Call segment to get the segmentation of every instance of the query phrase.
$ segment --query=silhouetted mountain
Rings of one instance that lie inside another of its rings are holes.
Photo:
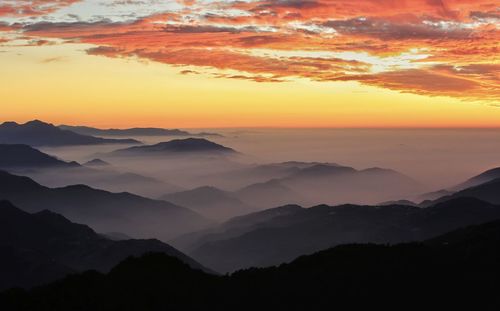
[[[161,199],[178,205],[187,207],[210,218],[221,220],[226,220],[229,218],[240,215],[247,214],[255,210],[255,208],[245,204],[238,199],[231,193],[212,187],[205,186],[190,190],[165,195],[160,198]]]
[[[417,206],[419,205],[411,201],[407,200],[394,200],[396,201],[392,201],[382,202],[376,205],[382,206],[395,205],[404,205],[413,206]]]
[[[99,159],[96,159],[86,163],[82,166],[75,162],[66,162],[44,153],[27,145],[10,145],[0,144],[0,168],[15,174],[25,175],[45,185],[53,187],[59,187],[77,184],[85,184],[102,189],[119,192],[128,191],[151,197],[156,197],[161,193],[179,191],[183,189],[175,185],[163,182],[153,178],[133,173],[121,172],[111,169],[109,164]]]
[[[465,182],[459,185],[454,187],[454,190],[462,190],[483,184],[487,182],[492,181],[496,179],[500,179],[500,167],[496,168],[494,168],[486,171],[478,175],[471,178]]]
[[[93,167],[107,167],[111,165],[107,162],[97,158],[97,159],[90,160],[83,164],[84,166]]]
[[[136,155],[157,155],[190,153],[227,154],[232,154],[236,153],[233,149],[220,145],[205,139],[193,138],[189,138],[185,139],[177,139],[166,142],[159,143],[154,145],[139,146],[122,149],[112,152],[111,155],[119,156]]]
[[[445,202],[453,199],[460,198],[468,197],[475,198],[494,204],[500,204],[500,177],[499,179],[495,179],[480,185],[471,187],[457,192],[451,195],[440,198],[438,200],[432,201],[423,202],[422,205],[427,206],[441,202]]]
[[[372,309],[395,310],[422,310],[430,308],[437,310],[497,310],[500,306],[500,301],[498,297],[500,272],[500,221],[460,230],[422,243],[401,244],[392,246],[367,244],[363,245],[344,245],[299,258],[288,264],[262,269],[251,269],[235,273],[229,276],[216,276],[193,270],[177,259],[163,254],[148,254],[138,258],[128,258],[106,274],[88,272],[70,277],[50,285],[28,291],[14,290],[4,292],[0,297],[0,307],[9,310],[146,310],[256,310],[264,305],[270,310],[365,310]]]
[[[101,232],[117,231],[136,237],[145,238],[153,237],[167,240],[176,235],[202,228],[208,224],[207,220],[198,214],[186,208],[180,207],[168,202],[149,199],[128,193],[115,193],[94,189],[84,185],[76,185],[59,188],[49,188],[40,185],[29,178],[13,175],[6,172],[0,172],[0,199],[8,200],[23,210],[30,212],[36,212],[47,209],[63,215],[73,221],[87,224]]]
[[[0,168],[5,169],[27,169],[48,168],[52,167],[59,168],[72,168],[79,167],[79,163],[73,162],[69,163],[58,159],[57,158],[44,153],[27,145],[13,144],[0,144]]]
[[[303,209],[300,205],[287,205],[281,207],[269,209],[252,213],[242,216],[235,217],[215,227],[196,232],[192,232],[178,237],[170,241],[171,244],[180,249],[186,252],[190,252],[207,243],[220,240],[225,240],[237,237],[253,230],[261,224],[267,222],[268,222],[277,217],[291,215],[297,213]]]
[[[67,130],[63,130],[51,124],[36,120],[22,124],[18,124],[14,122],[6,122],[0,125],[0,144],[24,144],[32,146],[60,146],[83,145],[110,144],[140,144],[139,141],[131,139],[108,139],[78,134]]]
[[[72,272],[93,269],[105,272],[129,256],[134,255],[141,255],[147,252],[163,252],[180,259],[194,268],[202,270],[202,266],[172,247],[157,240],[134,240],[112,241],[96,233],[87,226],[73,223],[62,216],[46,210],[34,214],[30,214],[15,207],[7,201],[0,201],[0,246],[3,250],[1,257],[6,258],[16,258],[7,264],[0,265],[0,289],[18,286],[29,287],[60,278],[64,275]]]
[[[61,125],[58,127],[64,130],[69,130],[79,134],[95,136],[221,136],[220,134],[204,132],[198,133],[192,133],[185,131],[177,129],[151,128],[152,127],[142,128],[116,129],[102,129],[84,126],[77,126]]]
[[[374,206],[364,206],[350,205],[332,206],[322,205],[305,209],[295,208],[289,213],[268,218],[258,222],[251,222],[246,226],[240,226],[237,230],[223,223],[220,228],[199,236],[191,235],[191,239],[180,240],[178,246],[187,251],[194,258],[216,271],[225,272],[253,266],[267,266],[289,261],[302,254],[307,254],[340,244],[359,243],[394,243],[421,240],[464,226],[500,219],[500,206],[470,198],[461,198],[441,203],[425,209],[406,205]],[[254,218],[253,214],[242,218]]]

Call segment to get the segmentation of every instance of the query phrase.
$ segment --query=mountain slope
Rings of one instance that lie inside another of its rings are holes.
[[[422,310],[430,307],[441,310],[497,310],[500,306],[498,295],[500,271],[500,221],[463,229],[420,243],[393,245],[344,245],[299,258],[288,264],[262,269],[251,269],[240,271],[229,276],[216,276],[193,270],[178,260],[163,254],[148,254],[138,258],[128,258],[106,274],[91,272],[69,277],[62,281],[29,291],[11,291],[0,294],[0,306],[10,310],[75,310],[191,310],[205,309],[212,310],[255,310],[265,304],[267,308],[278,310],[327,310],[333,308],[343,310],[363,310],[372,309],[395,310]]]
[[[30,214],[15,207],[7,201],[0,201],[0,248],[3,249],[2,253],[3,263],[0,267],[2,277],[0,281],[0,288],[7,288],[15,286],[28,287],[60,278],[65,274],[76,271],[84,271],[90,269],[95,269],[105,272],[128,256],[137,255],[152,251],[165,253],[180,259],[194,268],[201,269],[201,265],[168,245],[156,240],[136,240],[112,241],[101,236],[86,226],[73,223],[62,216],[46,210],[34,214]],[[9,265],[5,261],[10,261]]]
[[[459,190],[464,190],[464,189],[473,187],[492,181],[496,179],[500,179],[500,167],[496,167],[498,168],[493,168],[486,171],[480,174],[469,179],[465,182],[455,187],[454,188],[454,189]]]
[[[0,168],[4,169],[11,168],[33,169],[40,168],[56,167],[59,168],[74,168],[79,166],[79,164],[75,162],[69,163],[55,158],[27,145],[13,144],[0,144]]]
[[[14,122],[6,122],[0,125],[0,144],[24,144],[32,146],[61,146],[84,145],[109,144],[140,144],[140,142],[132,139],[107,139],[83,135],[66,130],[61,129],[51,124],[42,122],[43,121],[35,120],[22,124],[18,124]]]
[[[500,219],[500,206],[469,198],[458,198],[425,209],[417,207],[401,205],[381,206],[359,206],[353,205],[331,206],[322,205],[306,209],[294,209],[293,212],[251,223],[236,230],[224,223],[216,233],[211,232],[182,241],[182,249],[188,250],[191,256],[216,271],[225,272],[253,266],[267,266],[289,261],[302,254],[307,254],[340,244],[359,243],[393,243],[425,239],[464,226]]]
[[[8,200],[25,211],[36,212],[47,209],[63,215],[73,221],[87,224],[101,232],[122,232],[133,237],[169,239],[176,235],[202,228],[208,224],[207,220],[198,214],[188,209],[163,201],[153,200],[128,193],[114,193],[95,189],[82,185],[77,185],[60,188],[48,188],[40,185],[29,178],[13,175],[6,172],[0,172],[0,199]]]
[[[467,188],[447,196],[442,197],[434,201],[427,201],[422,203],[423,206],[427,206],[441,202],[444,202],[458,198],[470,197],[474,198],[488,202],[492,204],[500,204],[500,178],[498,178],[473,187]]]
[[[27,145],[12,145],[0,144],[0,168],[15,174],[26,175],[42,184],[53,187],[59,187],[77,184],[85,184],[105,190],[120,192],[125,191],[147,196],[152,197],[156,197],[161,193],[178,191],[182,189],[178,186],[157,180],[153,178],[133,173],[116,171],[110,164],[98,159],[93,160],[84,164],[83,166],[75,162],[65,162]]]

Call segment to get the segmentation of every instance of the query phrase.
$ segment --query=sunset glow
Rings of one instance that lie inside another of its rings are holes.
[[[41,0],[25,1],[6,0],[0,3],[0,91],[3,118],[24,121],[38,117],[55,123],[86,124],[107,127],[123,127],[144,125],[178,127],[500,127],[500,8],[497,1],[487,0],[351,0],[164,1]]]

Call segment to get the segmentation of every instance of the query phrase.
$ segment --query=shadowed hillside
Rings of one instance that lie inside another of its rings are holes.
[[[216,276],[193,270],[175,258],[160,254],[148,254],[139,258],[128,258],[106,274],[90,272],[69,277],[56,283],[29,291],[13,290],[0,294],[0,306],[9,309],[37,311],[35,310],[191,310],[195,309],[214,310],[254,310],[264,305],[268,308],[279,310],[325,310],[333,307],[343,310],[363,310],[375,308],[389,310],[422,310],[430,306],[434,309],[445,310],[497,310],[500,306],[500,301],[498,297],[500,270],[500,221],[459,230],[421,243],[403,244],[392,246],[372,245],[345,245],[298,258],[289,264],[263,269],[251,269],[237,272],[229,276]]]

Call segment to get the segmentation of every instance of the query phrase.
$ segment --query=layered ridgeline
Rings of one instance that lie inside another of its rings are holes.
[[[261,165],[241,165],[237,168],[228,170],[224,172],[200,177],[197,181],[211,183],[210,189],[220,184],[219,190],[225,189],[225,194],[237,199],[246,205],[262,209],[272,208],[280,205],[297,204],[308,206],[323,204],[341,204],[345,203],[366,204],[372,204],[414,196],[414,195],[423,191],[423,186],[414,180],[398,172],[389,169],[373,168],[359,170],[355,168],[326,163],[285,162],[281,163]],[[234,189],[236,185],[241,185],[245,185]]]
[[[110,144],[140,144],[139,141],[131,139],[108,139],[79,134],[68,130],[64,130],[51,124],[36,120],[23,124],[19,124],[15,122],[7,122],[0,124],[0,144],[24,144],[32,146],[64,146],[87,145]]]
[[[492,181],[496,179],[500,179],[500,167],[496,167],[483,172],[454,187],[451,189],[458,191],[468,188],[480,185],[490,181]]]
[[[465,226],[500,219],[500,206],[476,199],[463,197],[448,200],[426,208],[404,205],[371,206],[349,205],[332,206],[322,205],[308,208],[292,205],[238,217],[215,228],[197,233],[192,233],[178,238],[171,243],[205,265],[219,272],[228,272],[253,266],[262,267],[287,262],[303,254],[309,254],[332,246],[349,243],[394,243],[421,240]],[[500,190],[497,185],[497,194]]]
[[[428,193],[418,196],[414,198],[414,202],[420,202],[421,206],[426,206],[430,204],[434,203],[438,200],[445,200],[450,197],[454,197],[455,193],[459,198],[465,196],[470,191],[467,189],[479,186],[500,179],[500,167],[496,167],[487,170],[475,176],[474,176],[459,184],[448,188]]]
[[[138,136],[136,137],[145,136],[220,136],[222,135],[215,133],[204,132],[198,133],[192,133],[187,131],[176,129],[169,129],[149,127],[141,127],[122,129],[103,129],[85,126],[80,126],[60,125],[59,128],[81,134],[85,135],[98,136],[116,136],[129,137]]]
[[[55,280],[71,273],[93,269],[105,272],[129,256],[134,255],[138,256],[148,252],[161,252],[176,257],[196,269],[202,269],[201,265],[172,247],[157,240],[133,240],[113,241],[98,234],[85,225],[75,224],[58,214],[46,210],[32,214],[23,211],[6,201],[0,201],[0,276],[0,289],[15,287],[29,287]]]
[[[84,184],[110,191],[114,191],[121,192],[125,191],[153,197],[157,197],[162,193],[182,190],[181,187],[149,177],[134,173],[120,171],[116,169],[110,164],[99,159],[95,159],[82,165],[76,162],[67,162],[47,154],[27,145],[20,145],[0,144],[0,169],[19,174],[25,175],[45,185],[53,187],[58,187],[76,184]]]
[[[421,243],[403,244],[391,246],[373,245],[352,245],[340,246],[296,259],[291,263],[264,269],[250,269],[227,276],[217,276],[194,270],[177,259],[163,254],[148,254],[138,258],[128,258],[106,274],[89,272],[69,277],[61,281],[29,291],[13,290],[0,294],[0,307],[6,310],[214,310],[255,310],[263,307],[278,310],[326,310],[330,309],[353,310],[381,309],[386,310],[422,310],[430,307],[440,310],[496,310],[500,308],[500,301],[498,297],[500,270],[500,221],[459,230]]]
[[[171,238],[181,233],[186,233],[206,226],[208,222],[205,218],[190,210],[165,201],[154,200],[128,193],[113,193],[96,189],[83,185],[75,185],[59,188],[49,188],[41,185],[29,178],[15,175],[0,170],[0,199],[8,200],[23,210],[30,212],[36,212],[47,209],[61,214],[73,221],[86,224],[101,232],[121,232],[133,237],[148,238],[158,238],[164,240]]]
[[[472,186],[456,192],[448,194],[442,197],[432,201],[428,200],[421,203],[420,206],[429,206],[441,202],[445,202],[457,198],[474,197],[493,204],[500,204],[500,178],[492,179],[487,178],[487,181],[481,184]]]

